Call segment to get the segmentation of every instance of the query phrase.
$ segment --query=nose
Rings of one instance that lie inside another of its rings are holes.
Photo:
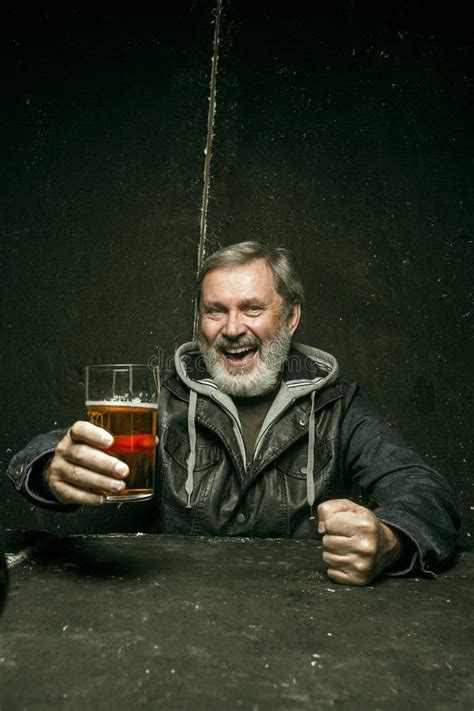
[[[236,338],[242,335],[246,332],[246,326],[243,319],[241,314],[238,312],[229,312],[223,329],[222,333],[229,338]]]

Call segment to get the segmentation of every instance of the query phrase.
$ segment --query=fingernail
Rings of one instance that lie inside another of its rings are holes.
[[[124,476],[128,473],[128,469],[127,465],[121,462],[118,462],[115,466],[114,470],[116,474],[121,475],[119,476]]]
[[[111,446],[113,443],[113,437],[108,433],[104,433],[102,436],[102,443],[106,446]]]
[[[110,488],[115,491],[121,491],[125,486],[124,482],[118,481],[114,481],[110,483]]]
[[[321,533],[325,533],[326,527],[325,528],[325,524],[323,521],[319,521],[318,524],[318,532]]]

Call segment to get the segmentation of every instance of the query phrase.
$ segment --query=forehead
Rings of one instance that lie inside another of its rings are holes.
[[[201,297],[203,301],[220,301],[230,299],[242,300],[256,298],[272,301],[280,298],[275,289],[272,271],[264,259],[257,259],[245,264],[212,270],[206,275],[202,283]]]

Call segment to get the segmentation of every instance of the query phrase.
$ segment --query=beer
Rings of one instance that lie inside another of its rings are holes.
[[[114,444],[105,451],[126,463],[130,471],[125,480],[125,489],[116,494],[106,493],[107,501],[120,502],[145,500],[152,497],[154,489],[155,455],[156,451],[155,437],[157,413],[157,405],[152,403],[131,402],[91,401],[85,401],[89,417],[92,423],[105,429],[114,437]]]
[[[150,499],[154,492],[155,447],[155,436],[157,416],[157,407],[160,385],[158,368],[141,364],[106,364],[85,366],[85,402],[89,417],[92,423],[106,429],[114,438],[114,444],[106,451],[124,462],[129,468],[129,474],[124,481],[125,487],[122,491],[114,494],[104,492],[106,502],[137,502]]]

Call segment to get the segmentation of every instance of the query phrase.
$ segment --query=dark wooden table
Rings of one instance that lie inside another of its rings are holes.
[[[369,709],[474,709],[472,612],[473,552],[463,551],[453,569],[434,580],[386,578],[367,588],[342,587],[326,579],[319,544],[302,541],[188,538],[168,536],[120,535],[55,538],[49,535],[5,533],[0,538],[10,566],[10,590],[0,627],[0,711],[61,709],[73,710],[166,709]]]

